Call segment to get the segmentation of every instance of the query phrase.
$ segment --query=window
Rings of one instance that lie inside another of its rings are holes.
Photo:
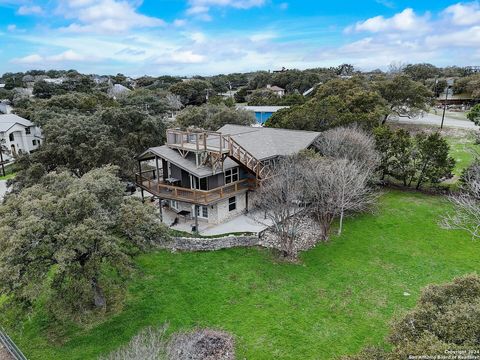
[[[206,206],[198,206],[196,207],[197,215],[198,217],[208,219],[208,207]]]
[[[193,189],[202,190],[208,190],[208,187],[207,178],[199,178],[195,176],[192,176],[192,187]]]
[[[35,140],[36,139],[32,140],[32,145],[35,146],[37,145],[37,141]]]
[[[170,204],[171,208],[177,211],[178,211],[179,207],[178,206],[178,202],[174,200],[170,200]]]
[[[25,130],[25,131],[27,135],[31,134],[31,132],[30,127],[26,127]]]
[[[237,182],[239,178],[239,167],[231,169],[225,171],[225,184],[229,184],[235,182]]]
[[[10,141],[14,141],[14,134],[12,133],[9,134],[9,139]]]
[[[234,211],[236,208],[236,197],[232,197],[228,199],[229,203],[229,211]]]

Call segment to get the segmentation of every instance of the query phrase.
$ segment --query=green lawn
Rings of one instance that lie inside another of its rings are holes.
[[[463,170],[469,166],[472,162],[474,158],[475,151],[480,154],[480,146],[475,144],[473,134],[463,136],[459,137],[447,136],[447,140],[450,146],[450,154],[456,161],[456,165],[454,171],[454,175],[460,176]]]
[[[478,271],[480,264],[480,243],[474,242],[463,232],[442,230],[437,224],[439,218],[449,207],[444,198],[392,191],[383,195],[375,215],[364,215],[347,221],[344,234],[303,254],[301,264],[279,263],[267,249],[236,249],[205,253],[171,253],[163,251],[141,256],[136,260],[142,273],[130,286],[128,298],[122,312],[103,323],[86,330],[76,332],[62,345],[49,344],[40,317],[33,317],[14,337],[29,359],[95,359],[99,354],[106,353],[125,343],[143,327],[169,322],[171,331],[199,326],[221,328],[231,331],[237,338],[238,359],[332,359],[338,355],[355,352],[367,344],[382,344],[391,318],[413,307],[422,287],[430,283],[444,283],[457,276]]]

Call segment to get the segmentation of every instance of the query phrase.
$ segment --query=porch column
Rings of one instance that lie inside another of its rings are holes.
[[[195,224],[195,233],[197,234],[199,233],[198,224],[198,213],[199,209],[197,204],[195,204],[194,207]]]
[[[143,185],[142,175],[142,171],[141,160],[138,160],[138,165],[139,175],[138,179],[139,179],[141,185]],[[142,186],[140,186],[141,195],[142,201],[142,202],[146,201],[144,199],[144,191]]]
[[[159,156],[155,156],[156,168],[156,173],[157,181],[160,182],[159,164],[158,157]]]
[[[162,199],[160,198],[158,198],[159,204],[159,214],[160,220],[163,224],[163,219],[162,204]]]

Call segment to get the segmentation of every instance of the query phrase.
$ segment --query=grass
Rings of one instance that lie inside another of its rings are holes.
[[[480,153],[480,146],[475,144],[474,135],[471,133],[463,136],[446,136],[447,140],[450,146],[450,155],[455,159],[456,163],[453,173],[457,176],[460,176],[463,170],[467,168],[472,162],[475,156],[475,152]]]
[[[0,180],[6,180],[14,178],[16,174],[16,171],[15,164],[5,165],[5,176],[0,176]],[[1,168],[0,170],[0,174],[2,174]]]
[[[480,262],[480,243],[472,241],[464,232],[442,230],[437,223],[440,217],[450,206],[443,198],[405,192],[389,191],[381,197],[376,214],[364,215],[348,220],[343,235],[302,254],[300,264],[290,264],[277,261],[270,251],[262,249],[235,249],[203,253],[173,253],[162,251],[140,256],[136,260],[141,273],[130,285],[127,299],[122,312],[101,323],[84,330],[71,330],[70,338],[61,345],[48,343],[46,334],[48,329],[39,315],[35,315],[23,325],[23,330],[11,333],[29,359],[95,359],[125,343],[145,326],[152,325],[157,326],[169,321],[171,331],[199,326],[225,329],[236,335],[238,359],[332,359],[339,355],[356,352],[366,344],[383,344],[390,320],[414,306],[421,289],[429,283],[444,283],[457,276],[478,271]]]

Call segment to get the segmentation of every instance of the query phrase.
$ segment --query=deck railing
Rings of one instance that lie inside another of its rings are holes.
[[[213,152],[226,153],[229,151],[226,137],[217,132],[200,132],[184,131],[173,129],[167,129],[167,144],[168,146],[184,150],[200,152],[207,151]]]
[[[208,205],[224,198],[227,198],[232,196],[239,192],[255,188],[256,184],[255,179],[245,179],[217,188],[210,190],[201,190],[184,188],[165,184],[139,174],[136,174],[136,181],[137,185],[151,193],[163,199],[168,199],[202,205]]]

